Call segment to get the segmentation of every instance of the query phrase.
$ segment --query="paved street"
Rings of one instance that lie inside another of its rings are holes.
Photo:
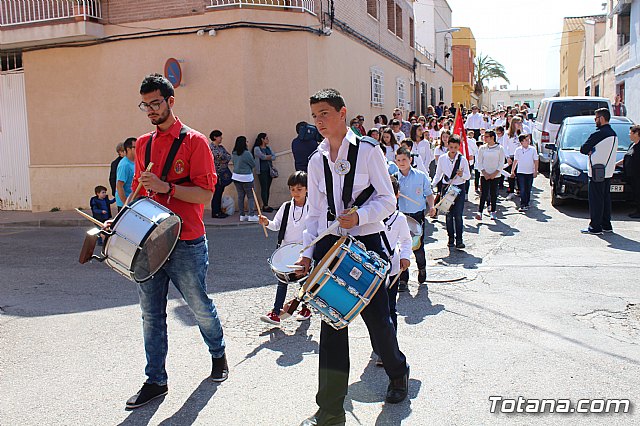
[[[636,407],[640,404],[640,279],[640,223],[627,219],[628,208],[614,205],[614,235],[582,236],[578,230],[587,225],[587,203],[572,203],[558,210],[550,206],[548,180],[541,176],[536,180],[531,210],[525,215],[517,212],[513,202],[501,201],[499,220],[492,224],[486,216],[479,226],[468,209],[465,219],[467,251],[448,251],[442,221],[433,225],[427,243],[430,277],[465,275],[465,280],[418,286],[414,269],[409,293],[400,294],[399,342],[411,365],[410,399],[394,407],[383,403],[387,383],[384,371],[370,362],[371,346],[363,322],[358,318],[350,328],[351,371],[347,410],[347,425],[509,424],[638,424],[638,413],[597,415],[575,414],[490,414],[489,396],[498,395],[508,398],[629,398]],[[281,329],[273,329],[258,318],[272,306],[276,284],[266,262],[277,240],[273,232],[267,240],[257,226],[208,229],[210,249],[209,290],[223,321],[231,370],[229,381],[218,386],[207,380],[211,362],[190,311],[172,288],[169,303],[169,393],[163,400],[134,411],[124,411],[124,403],[144,383],[144,355],[139,308],[135,286],[101,264],[80,265],[77,260],[84,232],[82,228],[1,228],[0,238],[0,425],[247,425],[295,425],[314,412],[318,357],[319,318],[313,317],[310,323],[287,322]]]

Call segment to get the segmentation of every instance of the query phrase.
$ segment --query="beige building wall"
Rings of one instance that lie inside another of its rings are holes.
[[[305,33],[268,33],[255,29],[219,30],[215,37],[186,35],[123,41],[81,48],[49,49],[24,53],[31,156],[30,176],[34,211],[44,211],[56,207],[64,209],[86,207],[96,185],[108,183],[109,164],[115,157],[115,145],[130,136],[137,136],[153,129],[144,113],[138,110],[140,83],[145,74],[162,71],[166,59],[174,57],[183,61],[183,85],[176,89],[175,113],[184,123],[206,135],[215,128],[223,130],[225,147],[231,152],[236,135],[245,135],[252,145],[257,133],[264,131],[269,134],[273,150],[281,154],[275,162],[281,177],[274,181],[271,194],[275,206],[288,198],[285,178],[294,170],[290,144],[295,135],[295,124],[302,120],[311,121],[307,99],[314,91],[326,87],[336,87],[345,96],[349,115],[364,114],[369,128],[374,115],[384,113],[388,115],[397,103],[396,78],[411,79],[411,72],[336,30],[329,38]],[[318,19],[308,14],[231,9],[197,16],[145,22],[150,27],[201,25],[242,20],[269,20],[317,26]],[[385,103],[381,108],[372,106],[370,100],[370,69],[374,66],[383,70]],[[120,27],[105,26],[105,32],[113,34],[123,31]],[[235,197],[232,185],[224,192]]]
[[[564,22],[560,53],[560,96],[578,96],[578,72],[584,37],[584,18],[580,17],[578,18],[565,18]]]

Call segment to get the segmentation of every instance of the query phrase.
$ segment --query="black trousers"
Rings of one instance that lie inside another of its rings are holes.
[[[588,186],[588,193],[590,220],[589,229],[595,232],[600,232],[604,229],[612,229],[611,218],[611,211],[610,178],[606,178],[604,182],[596,183],[589,177]]]
[[[211,203],[212,215],[216,215],[221,213],[221,201],[224,190],[227,185],[223,185],[218,181],[215,186],[215,188]]]
[[[350,364],[349,353],[348,326],[338,331],[322,320],[319,350],[319,386],[316,398],[316,402],[320,408],[330,413],[337,415],[344,413],[344,400],[347,393]],[[399,349],[394,326],[390,317],[388,295],[383,284],[373,297],[365,309],[360,314],[367,327],[372,345],[377,351],[383,362],[386,373],[392,379],[400,378],[407,373],[408,369],[405,356]],[[338,239],[338,236],[330,235],[325,237],[316,244],[313,257],[317,264]],[[369,249],[384,257],[381,238],[379,234],[355,237]]]
[[[633,193],[636,210],[638,212],[640,212],[640,177],[635,177],[637,178],[630,177],[632,178],[628,178],[628,182],[631,184]]]
[[[479,206],[478,210],[480,213],[484,210],[485,203],[490,203],[490,212],[495,212],[497,203],[498,184],[499,182],[498,178],[487,180],[483,175],[481,178],[481,194]]]
[[[263,203],[263,207],[269,206],[269,201],[270,189],[273,178],[271,177],[270,170],[268,169],[265,171],[261,171],[258,176],[260,184],[260,193],[261,199]]]
[[[413,251],[418,269],[422,269],[426,268],[426,256],[424,247],[424,226],[425,220],[424,211],[420,211],[415,213],[404,213],[408,216],[411,217],[417,221],[420,225],[423,231],[423,233],[420,237],[420,245],[418,249]],[[409,278],[409,270],[404,270],[406,271],[401,272],[399,280],[400,281],[408,282]]]

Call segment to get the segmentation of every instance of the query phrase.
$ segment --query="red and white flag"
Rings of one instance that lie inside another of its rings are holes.
[[[456,113],[453,130],[453,134],[460,136],[460,151],[463,156],[469,161],[470,155],[467,138],[467,134],[465,130],[460,107],[456,108]]]

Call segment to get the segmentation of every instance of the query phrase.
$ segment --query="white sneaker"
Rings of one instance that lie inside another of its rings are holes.
[[[248,222],[257,222],[259,221],[259,217],[256,215],[252,215],[254,216],[248,216],[247,219]]]
[[[241,215],[240,216],[240,221],[243,222],[248,220],[249,216]]]

